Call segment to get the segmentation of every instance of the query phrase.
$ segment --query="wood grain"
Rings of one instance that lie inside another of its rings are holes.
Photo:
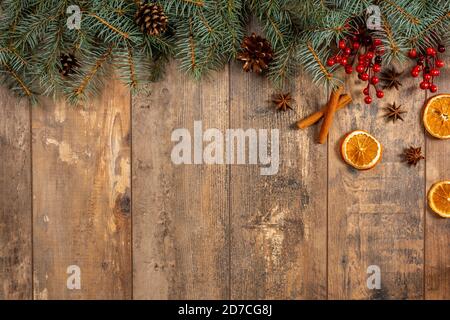
[[[172,62],[163,81],[151,85],[149,94],[142,93],[133,99],[133,195],[134,299],[226,299],[229,295],[229,217],[228,194],[228,169],[226,165],[198,165],[174,164],[171,160],[172,149],[178,142],[171,142],[171,135],[174,129],[187,128],[194,140],[193,131],[194,121],[202,121],[203,129],[216,128],[223,132],[228,126],[228,68],[201,82],[196,82],[183,75]]]
[[[310,78],[299,76],[296,82],[297,87],[292,89],[292,93],[297,103],[296,111],[283,112],[276,114],[271,103],[271,95],[274,91],[267,80],[255,74],[244,74],[240,65],[233,63],[231,67],[230,109],[231,115],[231,128],[254,129],[278,129],[280,137],[280,166],[277,174],[264,176],[260,174],[260,165],[249,164],[243,165],[232,165],[230,186],[231,218],[231,281],[232,299],[322,299],[326,297],[326,148],[315,143],[319,128],[312,127],[302,131],[293,129],[295,121],[315,111],[326,102],[327,98],[309,90]]]
[[[130,135],[130,93],[124,86],[112,80],[104,93],[89,105],[73,107],[60,103],[48,102],[32,110],[33,156],[33,180],[34,276],[34,299],[131,299],[131,242]],[[78,265],[81,270],[81,290],[69,290],[65,284],[70,274],[66,274],[69,265]]]
[[[352,104],[336,113],[327,146],[316,144],[321,123],[303,130],[292,129],[294,122],[318,110],[328,99],[321,89],[312,90],[309,77],[299,75],[291,91],[296,101],[295,111],[276,113],[269,102],[274,89],[262,76],[243,73],[239,64],[234,63],[200,83],[181,74],[174,62],[169,66],[166,78],[133,97],[131,123],[129,90],[113,81],[102,96],[87,106],[72,107],[48,101],[30,110],[26,101],[13,97],[3,88],[0,92],[0,299],[197,299],[450,299],[450,220],[440,218],[426,207],[426,192],[435,181],[449,179],[450,142],[431,138],[423,129],[421,114],[425,94],[417,89],[418,80],[409,78],[407,67],[400,92],[386,90],[386,97],[369,107],[362,102],[361,84],[348,80],[345,87],[355,100]],[[258,164],[224,165],[174,165],[171,160],[173,130],[186,127],[192,135],[196,120],[202,120],[203,129],[216,128],[225,134],[226,129],[280,129],[280,166],[277,175],[262,176]],[[383,161],[371,171],[361,172],[350,168],[340,159],[339,146],[344,134],[355,129],[368,130],[384,145]],[[422,146],[427,159],[414,167],[407,166],[400,154],[409,146]],[[383,108],[395,101],[408,111],[403,122],[385,122]],[[70,264],[81,267],[81,290],[67,290],[67,268]],[[381,268],[381,290],[369,290],[366,284],[370,264]],[[442,94],[450,90],[450,73],[446,67],[437,83]]]
[[[425,247],[425,297],[428,299],[450,299],[450,219],[444,219],[437,216],[427,205],[425,215],[426,227],[425,232],[426,236]],[[426,134],[426,190],[428,191],[432,184],[438,181],[446,180],[450,180],[450,140],[442,140],[436,139]],[[441,70],[442,73],[440,77],[436,79],[436,83],[439,87],[439,93],[450,93],[450,73],[448,65],[450,56],[448,53],[445,60],[447,64],[445,68]],[[435,94],[429,94],[429,97]]]
[[[406,70],[402,80],[403,85],[400,91],[387,91],[384,99],[375,101],[371,106],[364,105],[362,93],[363,86],[350,79],[346,84],[346,90],[351,92],[354,102],[348,107],[338,112],[334,126],[331,131],[328,144],[329,170],[328,197],[329,251],[328,265],[329,279],[329,299],[419,299],[423,297],[423,255],[424,165],[423,161],[415,167],[410,167],[403,161],[402,154],[404,149],[412,145],[423,147],[425,143],[420,118],[420,110],[424,97],[423,91],[417,90],[416,79],[410,79]],[[368,171],[358,171],[348,166],[341,160],[340,143],[345,134],[356,129],[366,130],[377,138],[384,147],[382,161],[374,168]],[[383,117],[387,105],[394,102],[403,105],[408,112],[404,117],[405,121],[389,122]],[[367,289],[367,268],[371,265],[379,266],[381,271],[381,289]]]
[[[32,291],[32,241],[31,218],[31,172],[30,123],[29,106],[25,99],[17,99],[5,88],[0,88],[0,300],[13,299],[30,299]]]

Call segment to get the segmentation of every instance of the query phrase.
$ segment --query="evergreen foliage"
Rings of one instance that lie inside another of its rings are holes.
[[[267,75],[277,87],[286,86],[300,67],[309,73],[315,83],[334,87],[339,81],[334,72],[336,66],[329,67],[324,63],[338,41],[352,32],[358,22],[365,22],[368,17],[366,10],[371,5],[379,5],[382,29],[373,32],[382,41],[386,49],[384,63],[389,64],[392,59],[402,59],[412,47],[423,51],[427,46],[450,45],[450,0],[206,0],[166,0],[154,1],[161,5],[169,23],[168,30],[161,35],[155,36],[144,34],[136,24],[135,17],[139,4],[137,0],[0,0],[0,79],[16,93],[34,100],[41,94],[55,97],[63,95],[73,103],[98,93],[114,70],[126,84],[135,89],[148,82],[157,80],[164,74],[164,65],[171,56],[177,59],[182,70],[199,79],[212,70],[220,69],[238,54],[243,37],[253,31],[247,25],[251,17],[257,19],[262,28],[262,35],[272,44],[275,59],[270,63]],[[81,65],[77,72],[66,77],[61,76],[60,55],[73,53]],[[82,19],[80,29],[68,29],[67,24],[68,15],[67,8],[72,5],[81,7]]]

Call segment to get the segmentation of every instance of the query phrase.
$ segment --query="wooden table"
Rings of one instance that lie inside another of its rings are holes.
[[[269,103],[273,89],[265,78],[242,72],[239,64],[231,63],[226,69],[201,82],[196,82],[184,76],[171,64],[164,80],[133,96],[117,82],[111,82],[101,97],[89,104],[75,108],[46,100],[41,106],[30,108],[26,101],[14,98],[3,88],[0,95],[0,299],[177,299],[190,298],[231,299],[450,299],[450,219],[440,219],[426,207],[426,193],[433,182],[450,178],[450,142],[433,139],[425,133],[420,118],[421,108],[428,95],[417,88],[418,82],[406,73],[400,91],[389,91],[384,99],[368,106],[361,102],[361,85],[352,79],[346,83],[346,90],[355,98],[352,105],[338,112],[326,145],[316,144],[319,126],[302,131],[292,129],[293,122],[317,110],[327,101],[327,94],[312,85],[309,77],[299,74],[292,92],[297,102],[296,112],[275,113]],[[256,165],[175,165],[170,161],[172,131],[177,128],[192,128],[195,120],[202,120],[205,128],[231,128],[280,129],[280,170],[276,176],[261,176]],[[352,129],[364,129],[376,136],[386,148],[382,162],[372,170],[361,173],[345,165],[339,155],[339,140]],[[402,162],[401,153],[408,146],[421,146],[427,159],[413,168]],[[406,107],[405,122],[389,123],[383,118],[385,105],[394,101]],[[72,264],[81,269],[81,290],[68,290],[67,269]],[[381,289],[367,288],[368,267],[378,265],[381,273]],[[450,92],[449,67],[439,79],[440,92]]]

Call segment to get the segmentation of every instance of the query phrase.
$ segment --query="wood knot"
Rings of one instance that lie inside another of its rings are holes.
[[[131,201],[130,197],[126,194],[121,194],[123,195],[119,195],[116,199],[116,207],[121,213],[128,216],[131,210]]]

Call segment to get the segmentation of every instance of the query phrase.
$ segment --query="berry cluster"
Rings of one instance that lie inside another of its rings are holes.
[[[357,61],[355,70],[358,74],[359,79],[367,83],[367,85],[362,92],[365,96],[364,100],[366,104],[372,103],[372,98],[370,92],[370,87],[373,86],[377,97],[382,99],[384,96],[384,92],[376,87],[379,81],[379,79],[376,74],[381,71],[382,56],[385,50],[380,39],[374,39],[369,33],[362,31],[361,32],[348,37],[339,41],[338,45],[339,49],[338,53],[327,60],[327,65],[332,66],[336,64],[341,64],[345,69],[346,74],[352,74],[355,61]]]
[[[433,93],[437,92],[438,86],[434,82],[434,78],[440,76],[440,68],[444,67],[445,64],[443,60],[439,59],[438,52],[441,53],[445,52],[445,48],[443,45],[439,45],[437,50],[431,47],[427,48],[425,53],[419,55],[416,49],[411,49],[408,54],[411,59],[417,59],[417,63],[411,71],[411,77],[419,77],[420,73],[423,72],[423,79],[419,86],[423,90],[428,90]]]

